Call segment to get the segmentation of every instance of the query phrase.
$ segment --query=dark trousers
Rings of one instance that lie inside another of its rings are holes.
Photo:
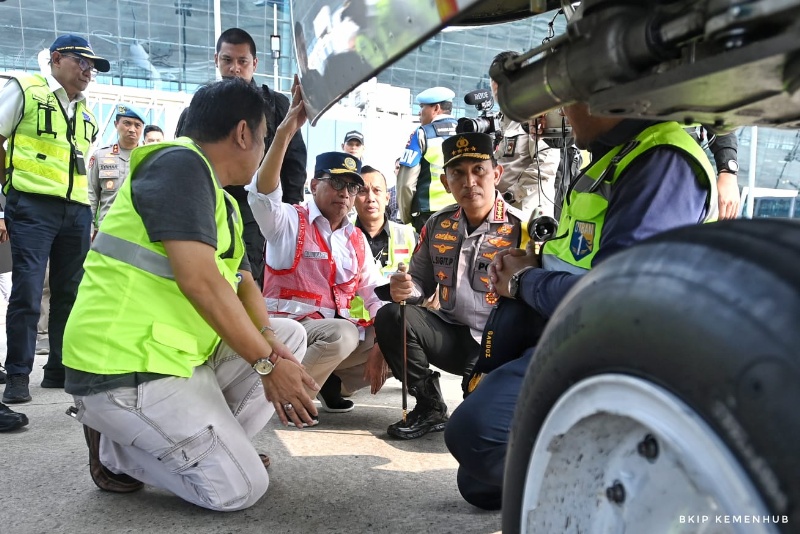
[[[265,239],[261,233],[257,221],[253,220],[244,224],[243,231],[243,238],[250,267],[253,277],[261,292],[263,292],[263,285],[265,273]]]
[[[74,203],[55,197],[18,192],[10,188],[5,209],[5,221],[9,235],[12,257],[12,287],[8,307],[6,325],[8,350],[5,365],[8,374],[29,374],[32,370],[46,265],[50,259],[50,313],[48,326],[50,351],[45,370],[62,373],[62,344],[65,325],[72,308],[83,273],[83,264],[90,245],[91,211],[88,205]]]
[[[523,378],[531,360],[534,349],[526,350],[522,357],[499,367],[484,377],[478,386],[457,408],[452,414],[445,430],[445,444],[459,463],[457,482],[459,490],[466,501],[483,509],[496,510],[501,508],[503,476],[510,429]]]
[[[471,335],[469,326],[449,324],[431,311],[415,305],[406,305],[408,380],[409,387],[413,387],[430,375],[429,363],[444,371],[464,377],[469,375],[477,358],[480,347]],[[402,381],[403,361],[402,327],[400,310],[401,306],[395,302],[382,307],[377,314],[375,321],[376,339],[394,376]]]

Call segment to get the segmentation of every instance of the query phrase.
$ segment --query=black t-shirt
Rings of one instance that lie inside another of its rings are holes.
[[[216,201],[214,188],[207,168],[201,157],[192,150],[176,147],[159,151],[144,162],[137,170],[131,184],[133,205],[141,217],[149,238],[153,242],[168,240],[197,241],[216,247],[217,243],[217,228],[215,218]],[[249,263],[245,254],[239,268],[250,271]]]
[[[384,225],[381,230],[373,237],[366,231],[364,229],[359,220],[356,220],[355,226],[361,229],[370,247],[374,259],[380,263],[381,267],[386,267],[389,256],[389,246],[390,240],[388,220],[385,220]]]
[[[182,147],[165,148],[146,159],[137,169],[135,175],[131,177],[132,198],[134,207],[141,217],[151,243],[165,240],[198,241],[216,248],[217,242],[217,228],[215,218],[216,201],[215,192],[208,169],[200,156],[193,151]],[[67,368],[65,378],[65,393],[82,396],[89,395],[121,387],[134,387],[141,383],[167,376],[154,373],[129,373],[113,375],[100,375]],[[251,270],[245,253],[240,264],[239,270]]]

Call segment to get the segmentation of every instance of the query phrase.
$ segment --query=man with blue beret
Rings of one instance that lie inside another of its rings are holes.
[[[443,172],[443,155],[441,146],[443,141],[455,134],[457,122],[450,114],[455,93],[446,87],[434,87],[421,92],[416,99],[419,106],[420,127],[411,135],[400,161],[400,170],[397,177],[397,191],[398,217],[405,223],[411,223],[418,233],[432,214],[453,203],[453,197],[446,190],[438,178]]]
[[[108,211],[128,173],[131,151],[139,145],[145,122],[142,116],[129,104],[120,103],[116,105],[115,126],[118,136],[117,142],[98,148],[89,161],[89,197],[93,220],[93,225],[95,232]]]
[[[314,175],[310,183],[312,198],[301,204],[292,205],[281,201],[282,195],[280,176],[284,155],[293,137],[307,119],[298,85],[293,90],[293,101],[253,182],[248,186],[250,207],[266,240],[266,268],[263,294],[270,314],[276,317],[288,317],[300,321],[307,331],[308,345],[303,364],[307,371],[321,387],[318,397],[325,412],[349,412],[355,405],[341,396],[342,384],[351,393],[370,384],[363,371],[368,361],[378,369],[382,368],[383,356],[375,342],[372,320],[355,317],[350,308],[353,297],[360,296],[371,318],[383,304],[373,290],[383,283],[383,277],[362,231],[347,217],[364,185],[360,159],[346,152],[327,152],[317,156]]]
[[[98,123],[86,104],[85,92],[96,71],[107,72],[110,66],[108,61],[95,54],[86,38],[71,34],[59,36],[50,47],[50,74],[15,73],[0,91],[0,179],[7,200],[0,229],[7,229],[11,244],[13,285],[9,301],[6,324],[8,347],[5,363],[8,379],[3,395],[3,403],[30,402],[29,377],[32,371],[46,266],[50,259],[49,279],[52,292],[48,329],[50,349],[41,387],[60,388],[64,387],[64,370],[61,359],[64,326],[72,308],[83,271],[82,266],[90,244],[91,212],[88,198],[86,158],[98,132]]]

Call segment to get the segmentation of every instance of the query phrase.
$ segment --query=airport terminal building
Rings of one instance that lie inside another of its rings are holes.
[[[90,101],[104,131],[101,142],[110,142],[114,136],[112,109],[117,101],[128,101],[140,107],[147,121],[173,132],[179,114],[197,87],[217,77],[213,59],[218,32],[231,27],[242,27],[254,37],[258,50],[256,81],[288,93],[296,65],[289,0],[119,0],[115,2],[90,2],[86,0],[4,0],[0,2],[0,72],[18,70],[39,71],[42,53],[59,34],[74,33],[88,37],[96,53],[110,60],[111,72],[100,74],[89,89]],[[475,116],[477,111],[463,102],[462,96],[471,90],[489,88],[488,69],[494,55],[504,50],[525,51],[542,43],[548,32],[553,13],[531,19],[483,27],[451,28],[437,34],[378,75],[370,88],[345,98],[345,108],[333,109],[313,128],[306,126],[304,132],[310,154],[338,148],[346,131],[356,128],[366,132],[367,158],[372,144],[373,156],[387,171],[394,158],[402,152],[404,140],[412,130],[417,111],[412,97],[430,86],[448,86],[456,92],[454,116]],[[756,185],[769,188],[800,189],[800,133],[761,128],[758,133]],[[740,185],[745,185],[750,164],[750,128],[739,131]],[[370,106],[369,99],[393,103],[382,107]],[[382,132],[393,132],[391,139],[382,139]],[[384,91],[391,91],[391,98],[380,98]],[[556,22],[556,29],[563,28],[563,19]]]

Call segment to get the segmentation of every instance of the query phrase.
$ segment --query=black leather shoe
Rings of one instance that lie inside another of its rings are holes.
[[[4,368],[0,365],[0,384],[5,384],[6,382],[7,376]]]
[[[21,413],[15,412],[0,402],[0,432],[12,431],[28,424],[28,419],[26,415]]]
[[[440,375],[438,372],[432,372],[428,376],[409,387],[409,393],[417,399],[416,407],[408,414],[405,422],[399,421],[389,426],[386,432],[393,437],[408,440],[418,438],[430,432],[444,431],[448,419],[447,408],[442,395],[438,379]]]
[[[102,464],[99,457],[100,439],[101,433],[83,424],[83,426],[86,442],[89,449],[89,458],[90,476],[98,488],[106,491],[118,493],[129,493],[137,491],[143,488],[144,484],[140,481],[126,474],[116,474],[111,471]]]
[[[29,376],[24,374],[9,374],[2,399],[3,403],[11,404],[28,402],[32,400],[29,390]]]
[[[401,420],[389,426],[386,432],[391,436],[400,439],[409,440],[418,438],[430,432],[437,432],[445,429],[448,418],[446,411],[442,411],[429,406],[422,406],[418,403],[417,407],[408,414],[406,422]]]

